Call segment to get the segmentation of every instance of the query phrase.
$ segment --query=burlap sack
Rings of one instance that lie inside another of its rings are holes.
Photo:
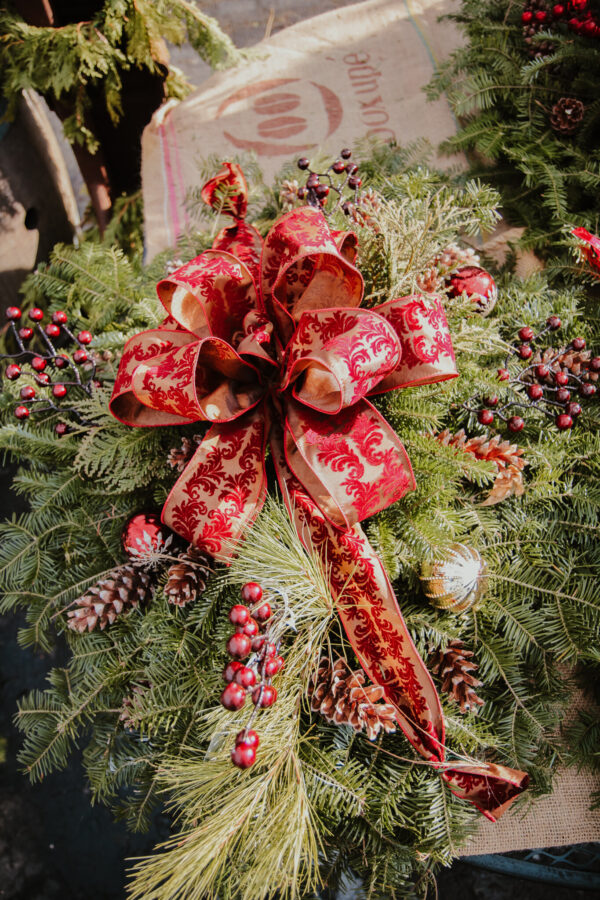
[[[301,22],[256,45],[251,60],[238,68],[214,75],[184,101],[158,109],[143,135],[142,174],[148,259],[173,244],[188,222],[184,203],[187,191],[198,184],[198,162],[213,152],[225,158],[243,151],[253,151],[267,180],[288,160],[321,149],[334,153],[366,135],[407,143],[418,138],[429,138],[434,146],[455,131],[455,121],[445,100],[427,104],[422,90],[433,74],[436,60],[446,56],[459,42],[458,32],[451,22],[438,23],[437,17],[450,11],[450,0],[370,0]],[[439,162],[448,167],[451,161],[446,158]]]

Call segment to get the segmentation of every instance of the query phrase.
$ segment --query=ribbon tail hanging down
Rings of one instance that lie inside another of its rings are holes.
[[[287,507],[300,539],[305,546],[317,549],[326,566],[333,598],[348,638],[361,665],[372,681],[384,688],[386,700],[394,705],[398,724],[414,748],[437,769],[456,795],[471,802],[488,818],[495,821],[526,786],[528,781],[526,773],[490,764],[457,764],[456,769],[445,764],[445,737],[443,717],[438,695],[432,680],[410,637],[388,577],[381,561],[358,524],[344,532],[332,526],[289,469],[285,460],[281,430],[272,427],[271,444],[277,475]]]

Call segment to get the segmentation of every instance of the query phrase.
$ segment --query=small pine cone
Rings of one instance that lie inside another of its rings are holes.
[[[493,461],[496,465],[498,472],[490,493],[481,505],[486,506],[494,505],[511,496],[522,496],[524,488],[522,471],[527,464],[527,460],[523,459],[523,449],[496,435],[489,439],[484,435],[471,438],[467,438],[463,428],[454,435],[447,429],[434,437],[443,445],[457,448],[472,454],[478,459]]]
[[[171,448],[168,453],[167,462],[172,468],[176,468],[178,472],[182,472],[190,461],[202,439],[201,435],[194,435],[192,439],[186,437],[182,437],[181,448]]]
[[[437,266],[441,274],[446,275],[450,274],[456,270],[465,266],[480,266],[480,258],[473,248],[468,247],[464,248],[453,242],[444,248],[440,254],[435,258],[434,262]]]
[[[550,118],[550,123],[553,130],[559,134],[570,135],[576,132],[582,122],[585,110],[584,104],[580,101],[576,99],[563,97],[553,106]]]
[[[482,682],[475,678],[473,674],[478,668],[477,664],[471,661],[473,651],[465,650],[462,640],[456,639],[451,641],[446,649],[436,651],[430,658],[431,671],[441,677],[442,683],[441,689],[460,704],[460,710],[462,714],[469,710],[476,711],[476,707],[483,705],[485,701],[478,696],[474,689],[481,686]]]
[[[365,730],[369,740],[375,740],[380,731],[391,732],[396,731],[395,708],[390,704],[380,702],[384,696],[383,688],[377,685],[365,685],[366,678],[363,670],[351,671],[344,660],[340,658],[333,663],[324,656],[319,662],[317,674],[309,685],[308,693],[311,698],[311,708],[336,724],[349,724],[357,731]]]
[[[174,605],[182,607],[193,601],[205,590],[209,575],[212,571],[209,559],[191,544],[179,562],[175,563],[169,567],[165,589],[165,593],[169,602]]]
[[[443,282],[438,269],[435,265],[425,270],[416,277],[416,283],[419,289],[427,293],[436,293],[441,287]]]
[[[279,197],[281,202],[284,207],[291,208],[295,205],[298,199],[298,193],[299,185],[297,179],[291,180],[284,180],[281,185]]]
[[[539,364],[544,364],[555,374],[559,372],[578,377],[585,381],[596,382],[600,379],[600,374],[589,367],[592,354],[590,350],[577,351],[569,349],[559,354],[555,348],[549,347],[542,352],[538,352],[531,358],[529,366],[523,377],[528,381],[538,380],[533,368]],[[553,387],[555,383],[552,373],[544,379],[544,383]]]
[[[349,203],[349,210],[350,216],[356,225],[365,228],[369,228],[375,233],[379,233],[380,228],[374,215],[381,209],[381,203],[380,196],[373,189],[369,188],[359,194],[355,203]]]
[[[82,633],[87,630],[91,632],[99,625],[102,631],[123,612],[143,604],[150,598],[153,588],[148,574],[136,567],[126,564],[116,569],[107,577],[92,587],[76,601],[76,606],[68,612],[68,627],[72,630]]]

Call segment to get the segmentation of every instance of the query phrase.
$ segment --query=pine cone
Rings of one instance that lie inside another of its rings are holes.
[[[326,656],[319,661],[317,676],[310,682],[308,692],[311,699],[311,708],[336,724],[349,724],[357,731],[365,730],[369,740],[374,740],[382,729],[386,732],[396,731],[395,708],[390,704],[378,702],[384,697],[383,688],[377,685],[365,685],[366,678],[363,670],[351,671],[344,660],[340,658],[333,663]]]
[[[441,676],[442,682],[442,691],[450,696],[460,704],[460,712],[464,713],[469,710],[476,711],[476,707],[483,705],[485,701],[477,695],[475,689],[483,684],[471,674],[478,669],[477,664],[471,661],[473,651],[465,650],[462,640],[456,639],[451,641],[446,649],[437,651],[430,657],[430,666],[433,673]]]
[[[170,603],[181,607],[193,601],[205,590],[208,577],[212,571],[209,559],[191,544],[179,562],[175,563],[169,567],[165,593]]]
[[[153,588],[148,574],[132,565],[127,564],[117,568],[106,578],[98,582],[76,601],[77,606],[68,612],[68,627],[72,630],[82,633],[87,630],[92,632],[99,623],[101,631],[124,611],[143,604],[150,598]]]
[[[416,283],[419,290],[429,293],[434,293],[438,291],[443,283],[437,266],[433,266],[426,269],[416,277]]]
[[[202,435],[194,435],[192,439],[186,437],[182,437],[181,448],[171,448],[167,458],[167,462],[172,468],[176,468],[178,472],[182,472],[190,461],[202,439]]]
[[[585,110],[584,104],[580,101],[576,99],[563,97],[553,106],[550,118],[550,123],[553,130],[560,134],[570,135],[576,132],[582,121]]]
[[[464,248],[453,242],[444,248],[440,254],[435,258],[434,262],[443,275],[449,274],[456,270],[465,266],[480,266],[480,258],[473,248]]]
[[[281,185],[279,197],[280,197],[280,201],[285,208],[290,209],[293,207],[298,199],[298,193],[299,185],[297,179],[291,180],[284,180]]]
[[[379,226],[376,219],[373,214],[378,212],[381,206],[380,197],[373,189],[369,188],[358,195],[356,203],[349,203],[349,210],[350,216],[356,225],[366,228],[372,229],[375,233],[379,233]]]
[[[507,441],[503,441],[500,436],[496,435],[489,439],[484,435],[471,438],[467,438],[463,428],[454,435],[447,429],[434,437],[444,445],[461,449],[465,452],[471,453],[478,459],[493,460],[499,470],[489,495],[481,505],[486,506],[494,505],[511,496],[521,496],[524,492],[522,471],[527,463],[523,456],[523,449]]]
[[[590,370],[590,361],[593,355],[590,350],[576,351],[572,349],[568,349],[557,356],[557,349],[550,347],[542,352],[538,352],[530,359],[528,368],[522,377],[527,381],[538,381],[537,377],[534,371],[534,367],[540,364],[544,364],[554,373],[562,372],[568,375],[572,375],[580,378],[584,381],[597,382],[600,377],[600,373]],[[543,382],[554,387],[555,382],[553,377],[550,373]]]

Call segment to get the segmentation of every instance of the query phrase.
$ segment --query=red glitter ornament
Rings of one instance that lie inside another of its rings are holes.
[[[121,536],[122,545],[128,556],[134,559],[150,550],[156,551],[165,540],[170,530],[161,523],[159,515],[153,512],[139,512],[132,516],[124,526]]]
[[[488,272],[478,266],[465,266],[449,277],[449,296],[456,297],[465,293],[468,297],[477,307],[477,311],[486,316],[492,311],[497,300],[497,288],[493,278]]]

